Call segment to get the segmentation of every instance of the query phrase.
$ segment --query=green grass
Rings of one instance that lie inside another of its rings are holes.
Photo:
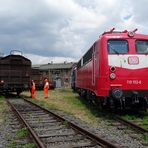
[[[0,101],[4,100],[4,96],[1,96],[0,94]]]
[[[148,142],[148,134],[144,134],[143,137],[146,142]]]
[[[129,120],[135,120],[136,118],[136,116],[132,115],[124,115],[123,118]]]
[[[2,124],[7,120],[7,116],[9,111],[9,107],[7,105],[6,101],[4,97],[0,95],[0,124]]]
[[[9,143],[11,144],[8,144],[7,148],[35,148],[36,146],[32,143],[30,143],[18,145],[14,139]]]
[[[28,144],[23,144],[16,147],[20,148],[35,148],[35,145],[32,143],[26,143]]]
[[[16,137],[19,138],[27,137],[29,133],[29,132],[27,128],[21,128],[23,129],[19,129],[16,134]]]
[[[69,122],[68,121],[64,121],[63,124],[68,127],[69,126]]]

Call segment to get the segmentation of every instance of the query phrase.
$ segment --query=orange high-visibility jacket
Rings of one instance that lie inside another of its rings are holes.
[[[36,90],[36,87],[34,81],[32,84],[32,90]]]

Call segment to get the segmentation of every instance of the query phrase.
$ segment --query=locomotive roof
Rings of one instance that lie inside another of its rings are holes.
[[[103,37],[110,38],[114,37],[115,38],[120,38],[118,39],[123,38],[127,38],[142,39],[148,39],[148,35],[142,34],[140,34],[136,33],[137,29],[136,29],[132,31],[126,31],[128,30],[120,31],[114,31],[114,27],[112,30],[105,32],[100,36],[100,38]]]

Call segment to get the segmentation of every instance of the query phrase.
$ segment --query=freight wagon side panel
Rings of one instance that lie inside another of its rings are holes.
[[[1,58],[0,67],[0,80],[4,82],[1,86],[5,91],[18,92],[24,91],[23,90],[28,88],[28,84],[30,80],[31,68],[31,61],[28,59],[22,56],[18,55],[10,55],[3,58]]]

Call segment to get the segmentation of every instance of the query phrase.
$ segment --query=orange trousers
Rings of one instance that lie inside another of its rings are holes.
[[[34,98],[35,98],[35,91],[37,90],[33,89],[31,91],[31,97]]]
[[[44,97],[47,98],[48,98],[48,88],[46,86],[44,89]]]

